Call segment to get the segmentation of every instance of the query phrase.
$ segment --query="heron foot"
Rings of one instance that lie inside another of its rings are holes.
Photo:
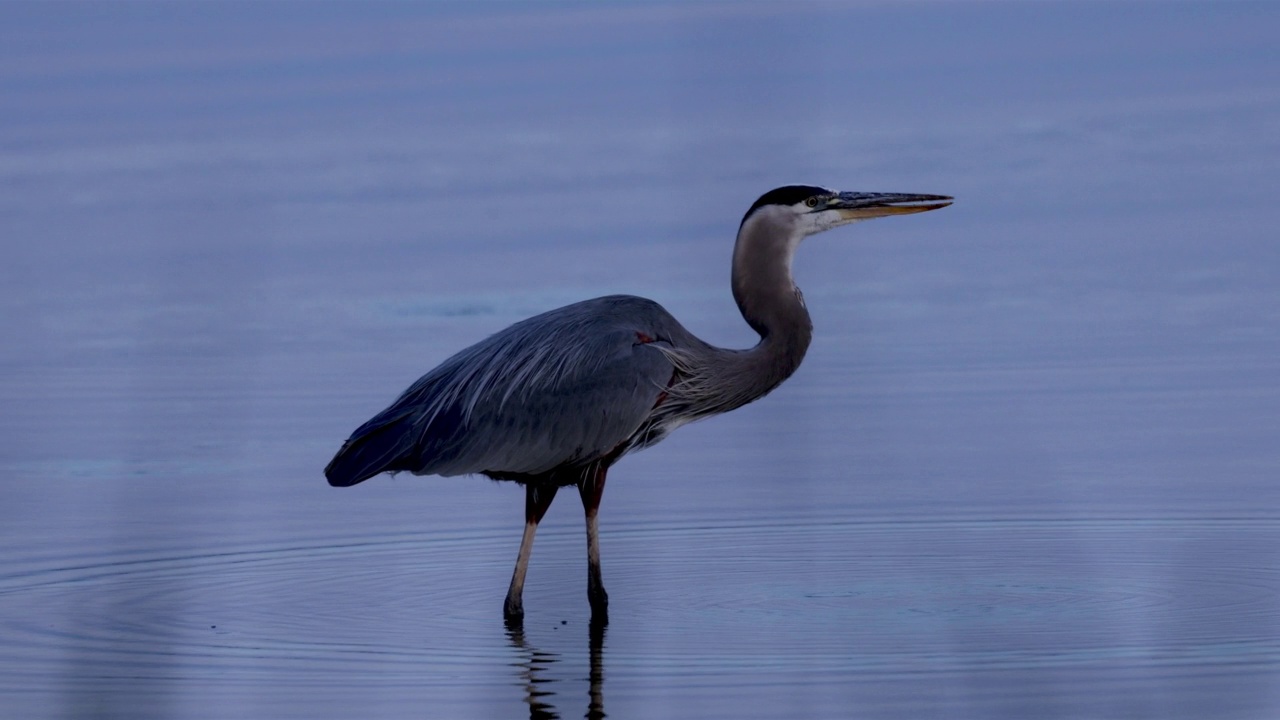
[[[505,625],[510,629],[522,627],[523,623],[524,614],[521,597],[516,597],[508,596],[504,604],[503,612]]]
[[[608,595],[602,586],[594,586],[589,588],[588,593],[588,597],[591,609],[591,623],[607,624],[608,618]]]

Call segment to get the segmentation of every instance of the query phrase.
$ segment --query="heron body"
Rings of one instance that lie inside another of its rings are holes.
[[[503,611],[510,624],[521,621],[523,583],[536,528],[560,486],[576,485],[585,508],[588,539],[588,594],[594,622],[607,619],[607,598],[601,578],[596,516],[608,468],[626,453],[657,443],[680,425],[738,408],[768,393],[796,371],[813,336],[811,320],[791,275],[791,261],[802,238],[842,224],[885,215],[923,212],[951,204],[947,196],[874,193],[840,193],[813,186],[787,186],[768,192],[753,204],[741,222],[733,255],[732,292],[744,318],[762,338],[755,347],[744,350],[718,348],[695,337],[654,300],[617,294],[576,303],[523,320],[454,355],[414,383],[391,405],[354,431],[324,471],[331,486],[351,486],[383,472],[407,471],[421,475],[479,474],[523,484],[526,491],[526,528]]]

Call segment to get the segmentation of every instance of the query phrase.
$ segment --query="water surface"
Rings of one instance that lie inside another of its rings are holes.
[[[804,13],[761,6],[137,5],[7,5],[0,15],[0,235],[0,500],[0,710],[12,717],[1054,717],[1267,718],[1280,713],[1280,294],[1274,187],[1280,186],[1280,100],[1270,4],[807,6]],[[953,208],[839,230],[806,243],[795,266],[817,329],[802,370],[766,400],[689,428],[613,468],[600,520],[611,625],[589,627],[581,510],[570,494],[552,507],[535,545],[522,632],[504,629],[499,612],[523,523],[519,489],[477,478],[379,478],[346,491],[327,487],[320,471],[348,432],[450,353],[530,314],[590,296],[627,291],[656,298],[707,340],[740,348],[755,342],[727,293],[728,256],[737,219],[759,192],[793,180],[851,189],[953,193]]]

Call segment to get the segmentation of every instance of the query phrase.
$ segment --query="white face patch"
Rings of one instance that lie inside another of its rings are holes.
[[[835,227],[855,222],[862,218],[848,218],[836,210],[824,210],[815,212],[801,204],[795,206],[802,235],[807,236],[826,231]]]

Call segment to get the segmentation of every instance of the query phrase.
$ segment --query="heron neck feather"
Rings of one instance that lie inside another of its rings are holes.
[[[736,353],[737,370],[760,385],[764,394],[791,375],[802,361],[812,339],[812,321],[791,273],[792,260],[803,236],[799,227],[783,212],[773,212],[767,209],[749,216],[740,229],[734,251],[731,282],[734,298],[745,320],[761,337],[759,344],[748,351]]]
[[[737,409],[765,395],[793,374],[803,359],[812,338],[812,322],[791,274],[791,259],[802,236],[787,219],[766,207],[751,214],[740,228],[734,252],[731,283],[734,297],[746,322],[760,334],[760,340],[753,348],[740,350],[714,347],[690,335],[685,346],[661,348],[676,368],[673,384],[667,388],[667,400],[659,405],[652,426],[639,435],[638,447],[653,443],[683,423]]]

